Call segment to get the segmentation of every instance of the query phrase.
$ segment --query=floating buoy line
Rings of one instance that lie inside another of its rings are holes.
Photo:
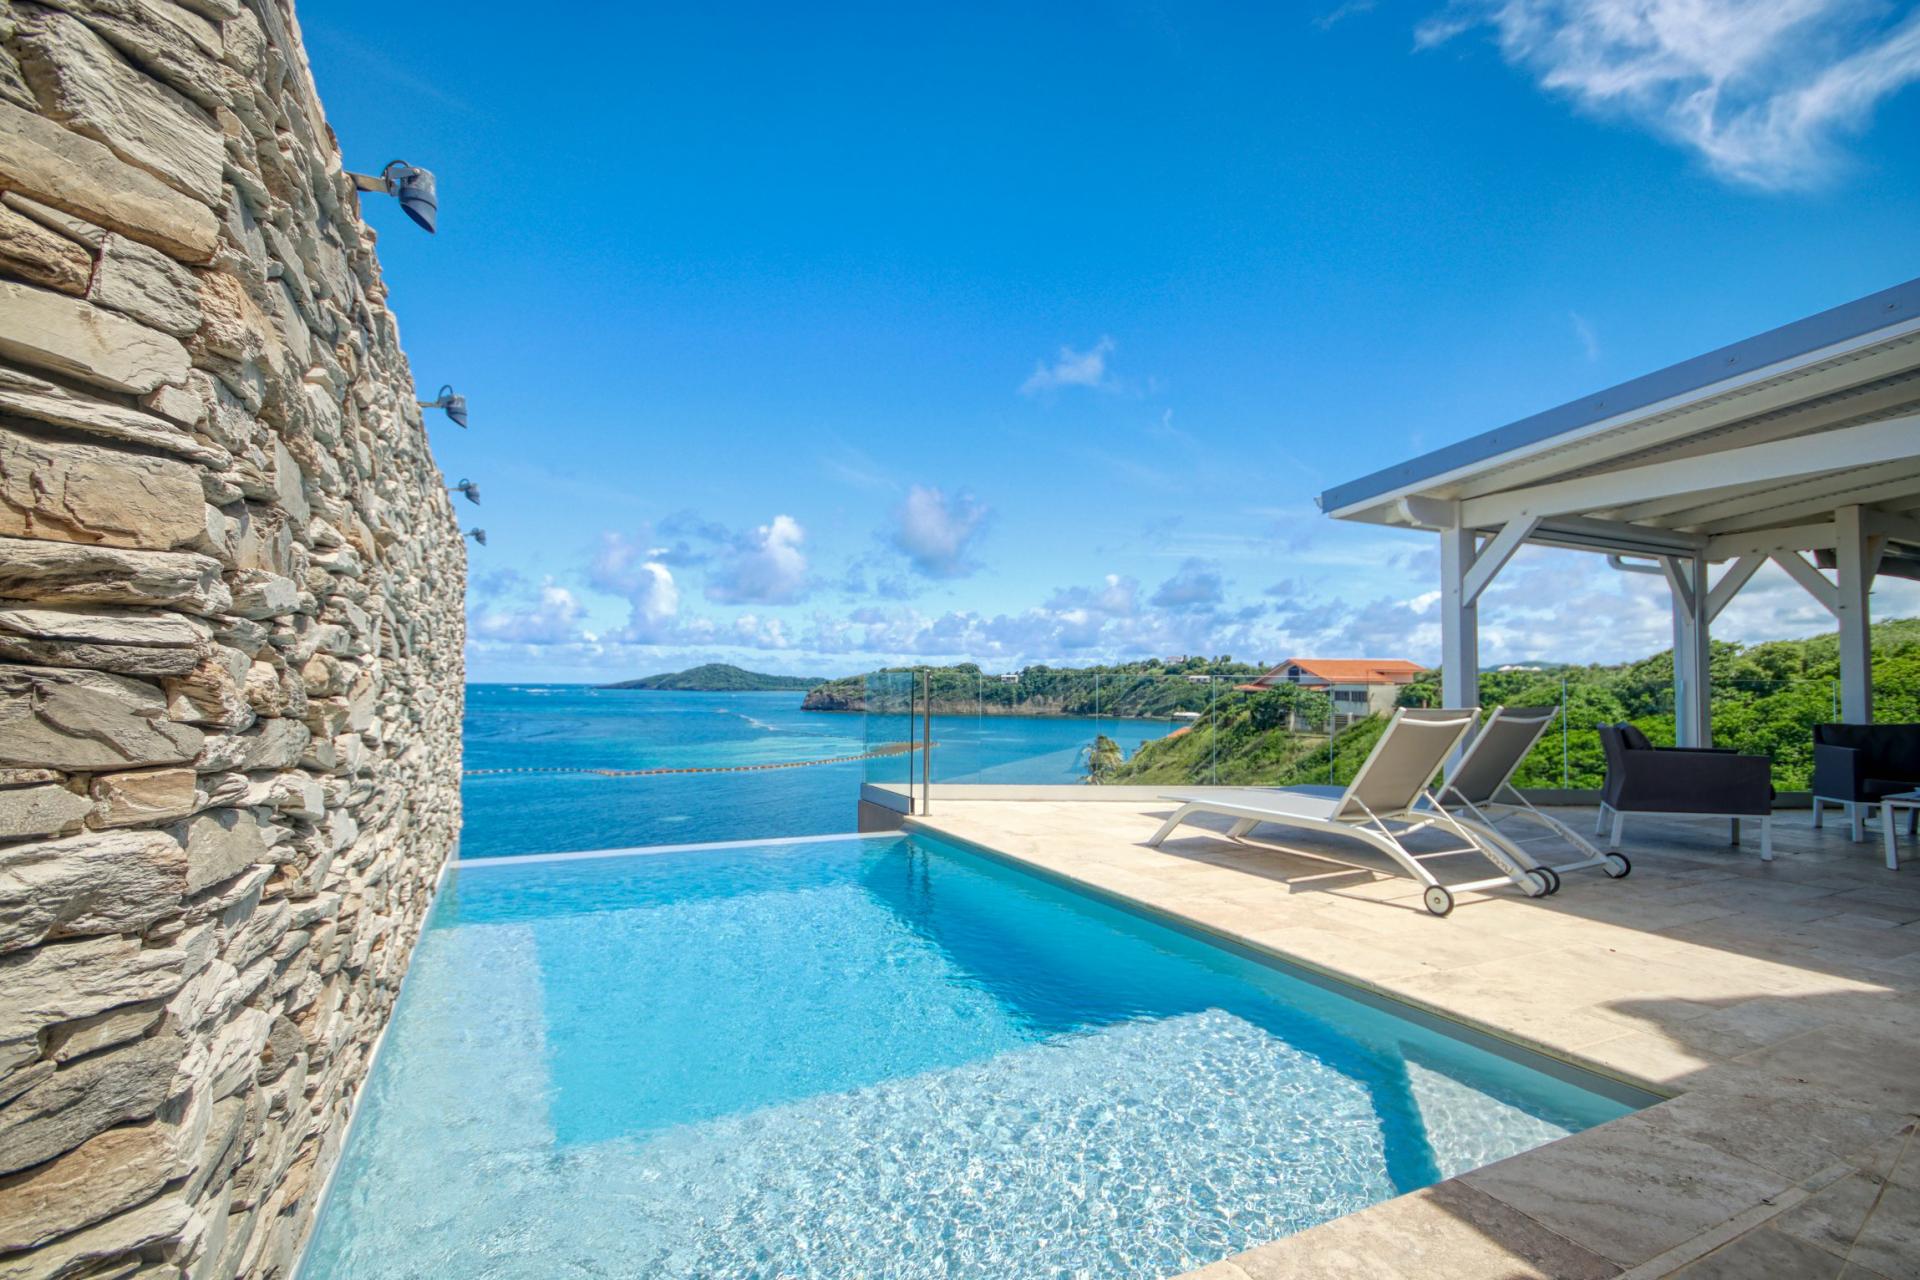
[[[462,770],[464,777],[484,776],[536,774],[583,774],[607,777],[630,777],[683,774],[732,773],[789,769],[857,762],[912,753],[923,749],[919,743],[902,742],[883,744],[863,753],[808,760],[720,766],[666,767],[639,769],[617,769],[558,766],[542,766]]]

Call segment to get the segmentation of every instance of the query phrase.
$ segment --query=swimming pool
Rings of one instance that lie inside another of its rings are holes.
[[[302,1280],[567,1277],[1136,1277],[1177,1273],[1626,1113],[1652,1100],[1429,1024],[986,857],[917,834],[456,867],[433,910],[301,1272]]]

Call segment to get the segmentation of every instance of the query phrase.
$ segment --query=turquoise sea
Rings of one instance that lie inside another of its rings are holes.
[[[874,718],[848,713],[802,712],[799,692],[704,694],[602,689],[580,685],[478,684],[467,686],[464,767],[468,770],[570,768],[615,769],[708,768],[859,756],[871,743],[902,739],[909,731],[904,717]],[[574,773],[471,774],[464,779],[464,858],[853,831],[860,782],[906,782],[911,758],[903,755],[875,760],[772,770],[616,777]],[[935,782],[1074,783],[1084,776],[1083,752],[1098,732],[1116,739],[1127,753],[1177,727],[1171,721],[1139,719],[939,716],[933,720]]]

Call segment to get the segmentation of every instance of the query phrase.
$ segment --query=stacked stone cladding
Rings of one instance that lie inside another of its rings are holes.
[[[279,1276],[290,1271],[458,825],[465,546],[425,433],[368,230],[318,101],[290,4],[271,0],[0,0],[0,1279]]]

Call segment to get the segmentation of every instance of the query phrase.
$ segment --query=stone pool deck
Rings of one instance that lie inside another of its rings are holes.
[[[1660,1105],[1190,1273],[1186,1280],[1415,1280],[1688,1276],[1689,1280],[1770,1280],[1774,1277],[1920,1278],[1920,858],[1912,840],[1902,835],[1903,871],[1886,870],[1877,826],[1856,846],[1839,826],[1816,832],[1804,811],[1775,820],[1776,861],[1762,864],[1755,843],[1729,848],[1724,822],[1630,821],[1623,848],[1635,865],[1627,880],[1573,872],[1554,898],[1466,894],[1448,919],[1430,917],[1410,879],[1344,871],[1268,844],[1353,858],[1362,845],[1261,827],[1259,850],[1189,826],[1156,851],[1143,843],[1172,805],[1150,801],[936,799],[934,814],[909,821],[1129,900],[1291,961],[1672,1097]],[[1559,813],[1591,828],[1592,811]]]

